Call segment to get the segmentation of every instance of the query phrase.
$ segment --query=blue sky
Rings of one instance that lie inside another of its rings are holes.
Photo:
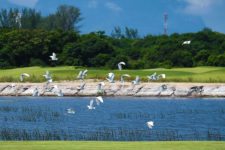
[[[61,4],[65,4],[77,6],[81,10],[83,21],[80,23],[81,27],[81,33],[86,33],[94,31],[103,30],[109,35],[115,26],[121,26],[122,28],[126,26],[138,29],[141,35],[152,34],[163,34],[163,14],[166,12],[168,15],[168,30],[169,34],[177,32],[177,33],[194,32],[198,31],[205,27],[208,27],[215,31],[221,32],[225,33],[225,0],[1,0],[0,8],[20,8],[25,7],[34,8],[42,12],[43,15],[46,15],[50,13],[54,13],[57,7]]]

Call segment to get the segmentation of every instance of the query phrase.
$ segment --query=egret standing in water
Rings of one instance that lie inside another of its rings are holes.
[[[48,57],[50,57],[52,61],[57,61],[59,59],[56,57],[56,53],[53,52],[51,56]]]
[[[110,72],[112,73],[108,73],[108,75],[106,79],[111,83],[114,83],[114,77],[115,77],[114,73]]]
[[[22,73],[20,76],[20,81],[23,82],[25,78],[26,77],[30,77],[30,75],[26,73]]]
[[[118,68],[121,72],[122,68],[122,65],[126,65],[126,63],[124,62],[119,62],[118,64]]]
[[[153,125],[154,127],[154,122],[153,121],[149,121],[145,124],[149,127],[148,128],[152,129]]]

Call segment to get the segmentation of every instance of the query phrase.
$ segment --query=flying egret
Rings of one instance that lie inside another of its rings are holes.
[[[114,77],[115,77],[114,73],[110,72],[112,73],[108,73],[108,75],[106,79],[111,83],[114,83]]]
[[[30,75],[26,73],[22,73],[20,76],[20,81],[23,82],[25,78],[26,77],[30,77]]]
[[[33,91],[32,96],[40,96],[40,94],[38,90],[38,88],[35,88]]]
[[[54,92],[57,96],[62,97],[63,97],[63,93],[61,89],[59,89],[57,85],[54,85],[54,89],[53,94]]]
[[[75,110],[71,108],[68,108],[67,111],[68,114],[75,114]]]
[[[136,76],[135,80],[132,81],[132,84],[137,85],[140,83],[140,77],[138,76]]]
[[[80,71],[77,77],[77,79],[84,80],[85,76],[87,76],[88,69],[87,71],[87,69],[83,71]]]
[[[165,79],[166,77],[166,75],[164,74],[160,74],[157,76],[157,80],[162,79],[160,78]]]
[[[94,100],[93,99],[91,100],[89,105],[87,105],[87,108],[90,110],[95,109],[94,104]]]
[[[147,75],[148,81],[152,80],[154,80],[152,81],[157,80],[157,73],[156,72],[154,73],[152,75],[148,76]]]
[[[46,80],[52,80],[51,73],[50,75],[49,71],[45,71],[47,72],[42,76],[44,76]]]
[[[50,57],[52,61],[57,61],[59,59],[56,57],[56,53],[53,52],[51,56],[48,57]]]
[[[187,45],[191,44],[191,40],[187,41],[185,41],[181,44],[183,45]]]
[[[99,104],[104,102],[102,97],[101,96],[97,96],[99,97],[96,97],[96,100],[95,98],[97,105],[101,105]]]
[[[14,88],[16,86],[13,82],[11,85],[11,88]]]
[[[81,85],[77,87],[77,91],[78,89],[79,91],[84,89],[84,88],[86,84],[87,83],[82,83]]]
[[[155,81],[158,80],[162,78],[165,79],[166,77],[166,75],[165,74],[161,74],[157,75],[156,71],[155,73],[149,76],[146,77],[148,77],[148,81],[153,80],[151,81]]]
[[[168,85],[164,84],[162,86],[161,84],[160,90],[161,92],[167,90],[167,86]]]
[[[154,122],[153,121],[149,121],[145,124],[147,124],[148,128],[152,129],[153,125],[154,127]]]
[[[130,77],[130,75],[128,74],[123,74],[121,77],[121,81],[120,79],[121,83],[124,83],[125,82],[124,78],[126,77]]]
[[[47,81],[45,87],[46,91],[48,89],[48,85],[53,82],[53,80],[49,71],[45,71],[47,72],[43,75],[44,77]]]
[[[121,70],[122,70],[122,65],[126,65],[126,63],[124,62],[119,62],[118,65],[118,69]]]
[[[97,86],[97,93],[104,93],[104,89],[105,83],[104,82],[100,82]]]

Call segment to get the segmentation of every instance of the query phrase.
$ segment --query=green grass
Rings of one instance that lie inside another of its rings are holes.
[[[131,75],[133,77],[128,80],[130,80],[134,79],[137,74],[141,77],[142,81],[147,81],[147,80],[146,76],[155,73],[153,72],[157,72],[157,74],[164,73],[166,74],[166,79],[164,80],[159,81],[162,82],[205,82],[212,83],[216,82],[221,83],[225,83],[225,67],[197,67],[193,68],[181,68],[165,69],[161,68],[155,69],[131,70],[124,70],[120,71],[116,70],[108,70],[92,68],[86,68],[89,70],[87,78],[92,79],[105,79],[107,75],[107,73],[112,72],[116,73],[116,79],[118,80],[122,74],[127,73]],[[82,68],[76,68],[72,66],[63,66],[59,67],[28,67],[24,68],[8,69],[0,70],[0,82],[15,82],[19,81],[19,78],[20,74],[25,72],[30,74],[32,76],[26,80],[32,82],[43,82],[45,81],[42,75],[44,74],[46,70],[48,70],[52,73],[54,81],[67,80],[71,80],[69,81],[75,80],[78,73],[81,69]]]
[[[69,141],[63,142],[53,141],[55,142],[0,142],[0,150],[224,150],[225,148],[225,142],[76,142]]]

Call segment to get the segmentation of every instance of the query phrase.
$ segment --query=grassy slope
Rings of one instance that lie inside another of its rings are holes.
[[[149,150],[201,150],[221,150],[225,149],[225,142],[75,142],[69,141],[71,142],[0,142],[0,150],[53,150],[79,150],[77,149],[84,150]]]
[[[119,79],[121,74],[127,73],[131,75],[132,77],[130,80],[134,79],[136,75],[142,76],[142,80],[147,80],[146,76],[156,72],[159,74],[164,72],[167,76],[167,77],[165,81],[185,82],[221,82],[225,83],[225,68],[223,67],[197,67],[195,68],[184,68],[162,69],[156,69],[134,70],[125,70],[121,71],[115,70],[109,70],[97,69],[89,68],[88,77],[86,78],[97,79],[105,79],[107,73],[111,72],[111,71],[115,73],[117,81]],[[34,67],[20,68],[12,69],[0,70],[0,82],[14,82],[19,80],[19,76],[20,74],[25,72],[30,74],[31,78],[27,79],[28,81],[37,82],[42,82],[45,80],[42,76],[46,70],[48,70],[52,73],[54,80],[74,80],[80,69],[75,69],[74,67],[70,66],[66,66],[64,67],[48,67],[44,68],[40,67]]]

